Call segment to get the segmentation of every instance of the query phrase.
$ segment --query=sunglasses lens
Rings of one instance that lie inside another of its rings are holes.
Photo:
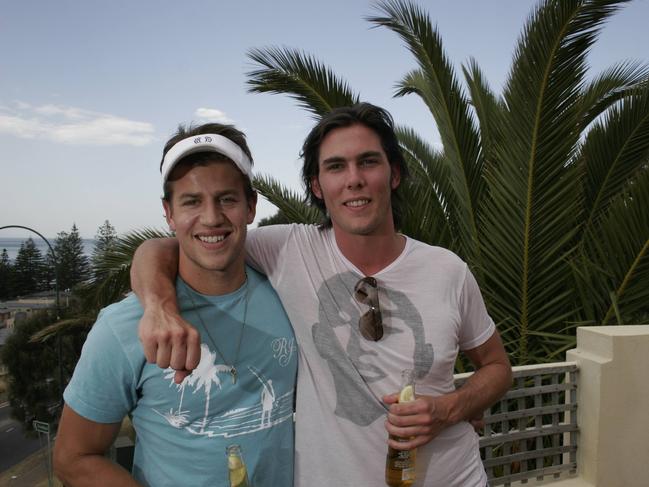
[[[383,335],[383,329],[381,313],[376,309],[371,309],[360,317],[359,324],[361,334],[366,340],[377,341],[381,339]]]

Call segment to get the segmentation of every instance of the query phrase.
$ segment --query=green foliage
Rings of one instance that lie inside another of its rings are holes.
[[[6,249],[2,249],[2,253],[0,255],[0,300],[7,299],[14,296],[14,271]]]
[[[107,247],[100,253],[95,254],[93,265],[94,276],[77,290],[83,301],[83,308],[90,314],[95,314],[102,308],[123,298],[130,290],[130,268],[133,256],[138,246],[144,241],[151,238],[161,238],[171,236],[168,232],[145,228],[141,230],[134,231],[124,235],[115,237]]]
[[[376,14],[367,18],[373,25],[393,30],[413,56],[416,67],[398,82],[395,96],[416,95],[427,106],[438,128],[443,148],[437,151],[408,127],[398,127],[398,135],[413,177],[405,183],[410,206],[406,208],[401,231],[423,241],[450,248],[468,262],[477,279],[514,364],[555,360],[575,344],[575,327],[580,324],[638,323],[649,319],[649,153],[649,67],[636,62],[623,62],[592,76],[588,71],[587,57],[605,22],[625,4],[625,0],[545,0],[537,5],[522,30],[502,94],[495,94],[489,87],[476,60],[470,60],[462,69],[466,88],[462,84],[446,54],[439,33],[427,13],[412,1],[386,0],[375,3]],[[260,66],[249,74],[252,91],[288,94],[315,115],[359,99],[330,69],[306,54],[286,47],[253,50],[250,58]],[[309,221],[311,209],[299,198],[269,179],[262,193],[293,221]]]
[[[60,334],[56,338],[45,342],[32,342],[30,338],[57,318],[53,312],[40,312],[15,326],[14,332],[10,335],[1,351],[1,361],[8,367],[9,389],[8,398],[12,408],[12,416],[23,422],[25,429],[31,430],[33,419],[49,422],[55,422],[60,411],[62,388],[59,383],[59,340],[61,349],[63,384],[67,384],[78,358],[86,333]]]
[[[346,83],[338,79],[332,71],[321,64],[312,57],[297,50],[285,50],[272,48],[250,50],[248,54],[251,59],[261,65],[261,68],[248,73],[249,78],[248,83],[250,92],[288,93],[303,107],[318,117],[335,107],[353,104],[359,101],[359,97],[351,91]],[[287,85],[290,89],[286,90]]]
[[[279,210],[273,215],[260,219],[257,225],[259,227],[267,226],[271,225],[286,224],[291,223],[291,220]]]
[[[14,288],[14,295],[24,295],[36,292],[46,288],[46,269],[45,262],[41,253],[34,243],[33,239],[29,238],[21,244],[13,266]]]
[[[70,232],[59,232],[54,245],[54,250],[56,257],[56,266],[59,289],[62,290],[71,289],[88,279],[90,272],[89,261],[83,250],[83,243],[75,223],[73,225]],[[50,251],[48,255],[48,259],[53,266],[55,264]]]
[[[304,199],[294,192],[281,186],[281,184],[271,177],[255,176],[254,185],[259,194],[265,197],[279,209],[285,219],[291,222],[300,223],[316,223],[320,220],[321,216],[318,210],[303,204]]]
[[[101,279],[102,275],[100,269],[103,255],[111,251],[117,240],[117,234],[115,229],[107,219],[100,227],[99,227],[95,236],[95,244],[92,255],[91,260],[92,273],[96,279]]]

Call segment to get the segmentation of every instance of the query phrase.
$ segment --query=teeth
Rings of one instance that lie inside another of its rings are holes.
[[[224,240],[225,236],[221,235],[222,236],[198,236],[198,237],[202,242],[209,243],[216,243]]]
[[[346,203],[347,206],[356,207],[358,207],[369,203],[369,200],[365,199],[361,200],[357,200],[351,201]]]

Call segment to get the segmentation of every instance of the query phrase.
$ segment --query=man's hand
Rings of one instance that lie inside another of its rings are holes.
[[[453,399],[453,393],[437,397],[418,395],[414,401],[398,404],[398,394],[383,396],[383,401],[390,406],[385,426],[389,434],[408,441],[396,441],[388,438],[388,445],[397,450],[410,450],[427,443],[437,436],[442,430],[453,424],[450,419]]]
[[[170,367],[176,370],[174,381],[178,384],[197,367],[200,360],[200,336],[197,330],[183,319],[179,314],[165,310],[161,307],[147,307],[139,324],[139,338],[143,345],[145,355],[148,362],[155,363],[162,368]]]
[[[151,239],[143,242],[134,254],[131,270],[131,284],[145,311],[140,323],[138,332],[147,361],[163,368],[171,367],[177,371],[174,378],[176,383],[180,383],[200,362],[200,336],[196,329],[180,317],[176,299],[175,280],[178,268],[178,245],[176,239]]]

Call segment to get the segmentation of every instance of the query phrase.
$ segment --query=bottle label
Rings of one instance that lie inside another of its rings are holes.
[[[416,477],[415,474],[415,468],[410,467],[412,468],[404,468],[402,471],[402,480],[406,481],[407,480],[412,480],[414,481]]]

